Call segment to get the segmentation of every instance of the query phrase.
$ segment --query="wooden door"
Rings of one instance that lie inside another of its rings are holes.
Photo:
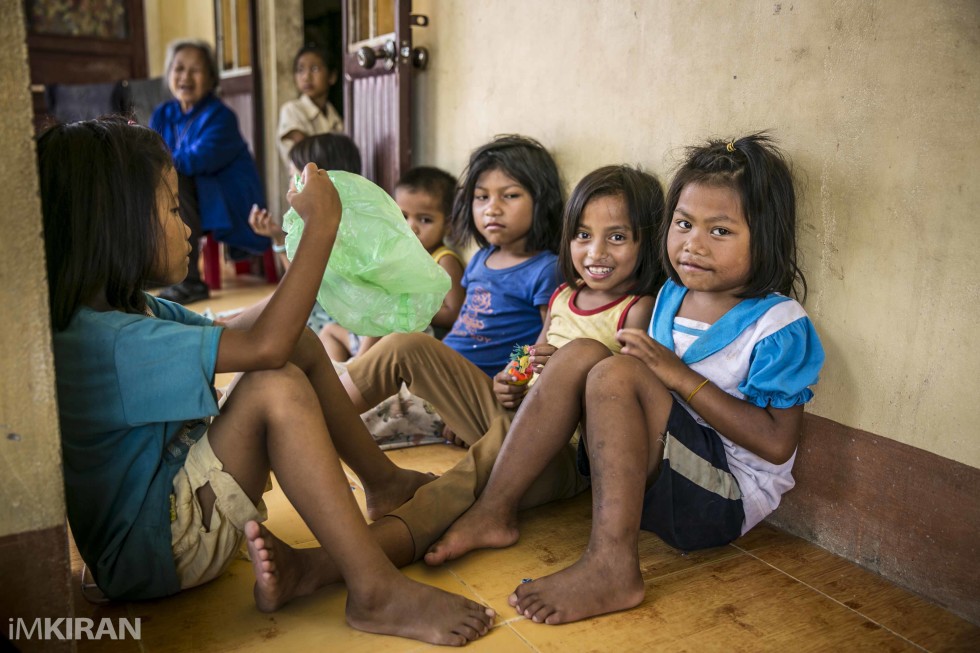
[[[413,67],[423,68],[428,54],[412,46],[411,26],[427,26],[426,17],[411,15],[411,0],[346,0],[342,6],[344,52],[343,57],[344,114],[347,131],[360,149],[364,175],[391,193],[400,175],[411,165],[411,100]]]
[[[36,128],[54,119],[49,115],[45,92],[46,86],[56,84],[72,85],[109,83],[146,78],[147,68],[143,0],[101,0],[96,3],[68,3],[55,0],[24,0],[28,31],[27,41]]]

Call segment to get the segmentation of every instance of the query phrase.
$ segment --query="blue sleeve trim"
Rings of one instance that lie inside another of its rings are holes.
[[[776,408],[787,408],[811,401],[813,394],[809,387],[817,383],[825,356],[820,340],[810,320],[806,317],[801,317],[760,341],[754,347],[747,377],[739,386],[739,390],[749,402],[761,407],[772,406]]]

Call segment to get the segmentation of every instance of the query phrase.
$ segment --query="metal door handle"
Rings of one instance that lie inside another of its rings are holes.
[[[386,69],[394,66],[397,55],[396,44],[394,40],[389,40],[382,46],[376,49],[369,46],[363,46],[356,51],[355,55],[358,65],[366,69],[370,69],[374,67],[378,59],[384,60]]]

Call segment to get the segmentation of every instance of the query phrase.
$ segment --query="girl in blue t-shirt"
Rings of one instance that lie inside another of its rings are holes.
[[[430,338],[416,338],[411,334],[390,334],[364,354],[352,360],[342,380],[357,407],[366,411],[377,404],[366,404],[358,387],[393,388],[396,393],[405,375],[430,373],[435,359],[449,348],[458,364],[473,365],[490,378],[504,369],[515,344],[535,344],[541,332],[550,297],[558,285],[557,250],[560,237],[563,194],[557,167],[549,153],[538,141],[518,135],[499,136],[474,151],[462,176],[453,207],[452,221],[455,241],[462,246],[474,238],[481,247],[467,265],[461,283],[467,294],[452,330],[441,342]],[[447,440],[463,446],[472,445],[446,428],[443,433]],[[392,411],[382,402],[385,422]]]
[[[474,239],[480,247],[467,265],[462,281],[467,294],[454,326],[442,341],[492,377],[503,368],[515,343],[534,343],[540,332],[550,296],[558,284],[557,257],[563,200],[557,167],[548,152],[537,141],[513,135],[499,137],[474,151],[462,175],[453,210],[452,220],[455,240],[462,248]]]
[[[346,619],[353,628],[458,646],[487,632],[494,613],[474,602],[404,578],[386,557],[357,508],[338,460],[338,450],[369,488],[368,513],[378,516],[403,502],[432,477],[396,467],[376,448],[347,398],[317,337],[304,327],[342,216],[340,199],[325,173],[310,163],[303,171],[304,190],[286,195],[305,223],[304,237],[286,277],[269,299],[223,325],[143,292],[146,282],[175,283],[186,273],[189,231],[179,216],[176,173],[164,142],[154,131],[119,119],[100,119],[53,127],[37,141],[68,516],[80,553],[107,597],[126,600],[155,598],[203,583],[221,574],[246,539],[256,577],[254,597],[260,611],[274,611],[293,598],[342,579],[348,584]],[[293,550],[258,524],[266,516],[262,497],[271,469],[322,547]],[[214,374],[242,371],[220,412],[213,387]]]
[[[593,526],[589,547],[580,560],[564,571],[519,585],[508,601],[524,617],[554,625],[636,606],[644,599],[644,584],[637,552],[638,529],[651,530],[675,548],[689,550],[722,545],[736,539],[772,511],[794,483],[791,470],[802,425],[803,405],[810,400],[825,354],[804,308],[788,296],[799,287],[805,296],[805,281],[797,263],[795,195],[789,165],[765,134],[756,134],[729,142],[714,141],[691,149],[668,190],[666,219],[661,229],[660,257],[669,278],[658,296],[648,334],[638,329],[623,329],[618,335],[624,356],[614,356],[604,347],[582,339],[559,348],[522,404],[479,501],[448,530],[440,545],[457,556],[472,549],[512,545],[519,537],[517,512],[521,499],[546,467],[568,459],[559,456],[577,425],[582,427],[577,468],[593,485]]]

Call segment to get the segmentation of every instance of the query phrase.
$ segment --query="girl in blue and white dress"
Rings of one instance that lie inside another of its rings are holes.
[[[635,606],[644,599],[644,585],[637,552],[638,530],[650,530],[678,549],[691,550],[722,545],[739,537],[776,508],[782,494],[793,487],[792,467],[801,430],[804,404],[810,400],[825,354],[803,306],[787,296],[807,287],[797,263],[795,196],[789,165],[765,134],[758,134],[728,142],[716,141],[691,149],[669,188],[660,244],[661,259],[669,278],[659,294],[649,330],[623,329],[619,333],[623,357],[587,339],[569,343],[556,352],[517,414],[484,491],[477,503],[448,530],[440,545],[455,557],[475,548],[510,546],[519,536],[517,511],[521,498],[581,423],[578,472],[591,479],[593,490],[593,529],[587,550],[577,563],[555,574],[520,585],[508,600],[520,614],[537,622],[564,623]]]

